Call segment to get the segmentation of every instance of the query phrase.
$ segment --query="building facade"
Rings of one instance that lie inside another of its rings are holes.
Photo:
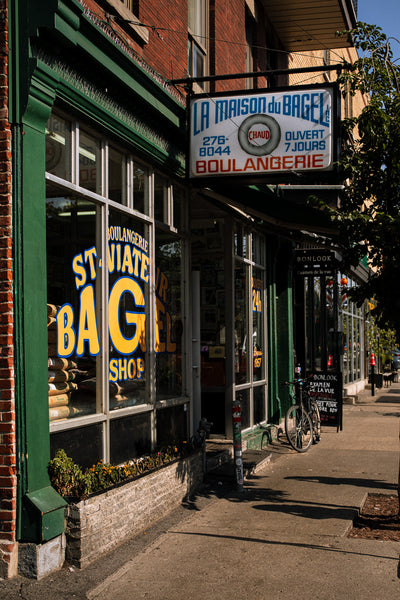
[[[294,249],[302,244],[302,231],[330,236],[331,225],[299,198],[278,188],[280,181],[213,178],[211,182],[187,177],[188,94],[227,94],[289,86],[290,69],[309,52],[338,47],[335,32],[355,25],[354,5],[350,0],[331,0],[329,15],[310,0],[311,14],[296,0],[234,0],[184,0],[171,3],[111,0],[14,1],[2,1],[1,178],[1,358],[0,574],[6,578],[17,573],[19,550],[26,544],[45,545],[63,537],[65,503],[50,485],[47,464],[59,447],[84,467],[101,460],[117,464],[152,451],[163,443],[192,436],[202,416],[213,422],[212,434],[232,439],[232,401],[241,400],[243,436],[254,431],[260,423],[279,423],[291,401],[279,384],[293,377],[295,339],[293,276]],[[202,154],[216,160],[230,146],[203,138]],[[308,181],[319,184],[319,174]],[[352,43],[342,38],[344,48]]]

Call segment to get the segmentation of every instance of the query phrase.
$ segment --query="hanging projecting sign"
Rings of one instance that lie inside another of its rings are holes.
[[[296,249],[295,252],[295,264],[294,264],[296,275],[303,276],[328,276],[333,275],[337,266],[337,258],[334,251],[323,249]]]
[[[333,169],[336,158],[334,150],[334,127],[337,111],[337,94],[334,85],[306,87],[292,87],[269,92],[245,93],[234,95],[197,96],[191,101],[190,146],[190,177],[250,176],[305,171],[329,171]]]

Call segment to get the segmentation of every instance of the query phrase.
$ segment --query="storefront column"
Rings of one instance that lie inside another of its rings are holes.
[[[226,351],[225,370],[226,381],[225,396],[225,434],[228,439],[233,439],[233,429],[232,410],[235,399],[235,380],[234,363],[235,341],[234,304],[234,257],[233,220],[230,216],[226,216],[226,229],[224,249],[225,256],[226,292]]]
[[[15,200],[15,268],[16,276],[15,293],[16,311],[19,317],[16,323],[17,354],[18,358],[15,375],[17,408],[19,417],[18,428],[19,461],[19,516],[18,538],[23,541],[41,544],[58,536],[64,532],[64,501],[51,486],[48,471],[50,455],[47,366],[47,323],[46,260],[45,158],[45,127],[54,97],[54,89],[41,81],[33,80],[30,97],[22,121],[22,129],[18,126],[14,128],[17,144],[21,149],[18,170],[14,176],[19,182],[15,187],[18,194]]]

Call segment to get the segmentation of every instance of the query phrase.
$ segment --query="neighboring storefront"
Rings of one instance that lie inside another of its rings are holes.
[[[320,372],[341,372],[344,393],[351,395],[364,388],[367,375],[365,333],[365,305],[358,306],[351,298],[351,289],[368,277],[368,270],[360,264],[356,270],[352,270],[349,276],[340,270],[340,254],[328,248],[317,248],[299,249],[296,256],[297,260],[301,257],[304,261],[296,271],[295,286],[295,361],[305,374]]]

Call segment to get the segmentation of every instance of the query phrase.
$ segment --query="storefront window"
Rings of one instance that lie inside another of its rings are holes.
[[[174,202],[173,205],[173,226],[179,231],[181,231],[184,225],[183,221],[185,198],[185,193],[183,189],[178,187],[174,187],[173,192],[173,198]]]
[[[81,130],[79,137],[79,185],[84,188],[97,193],[101,195],[101,146],[100,141],[89,134]]]
[[[155,219],[161,222],[168,223],[168,191],[169,189],[168,184],[168,180],[158,174],[155,174],[154,179],[154,215]]]
[[[84,468],[89,467],[96,463],[102,455],[103,451],[103,423],[96,423],[92,425],[82,427],[70,428],[53,433],[50,438],[50,442],[51,456],[54,456],[58,449],[64,449],[67,455]]]
[[[253,388],[254,415],[254,423],[259,423],[263,422],[266,418],[265,403],[265,385],[261,385]]]
[[[133,208],[138,211],[144,214],[149,214],[149,176],[148,169],[135,161],[132,168],[133,178]]]
[[[133,457],[142,456],[151,451],[151,414],[148,412],[122,418],[114,419],[110,422],[110,462],[113,464],[119,464],[125,462]]]
[[[250,404],[250,389],[244,389],[236,392],[236,400],[240,402],[241,410],[241,427],[243,430],[249,428],[251,424],[251,417],[250,413],[251,409]]]
[[[71,123],[63,118],[56,116],[51,116],[47,123],[46,132],[46,171],[64,180],[71,181]]]
[[[264,290],[263,273],[261,270],[253,268],[253,274],[252,297],[253,303],[252,307],[253,323],[253,375],[253,380],[258,381],[264,378],[264,367],[265,353],[264,342],[263,319]]]
[[[356,282],[345,275],[339,273],[338,277],[339,297],[339,318],[343,332],[343,380],[345,384],[361,379],[363,376],[363,351],[364,341],[363,318],[364,311],[362,307],[358,307],[355,303],[350,300],[348,293],[351,288],[356,286]]]
[[[109,150],[108,184],[108,197],[116,202],[126,205],[127,201],[126,195],[127,191],[126,162],[126,158],[123,153],[114,148],[110,147]]]
[[[252,234],[252,261],[257,264],[264,264],[265,246],[265,241],[263,236],[256,234]]]
[[[118,463],[154,450],[157,436],[166,441],[171,431],[162,431],[162,419],[156,424],[156,397],[163,400],[164,417],[173,406],[180,415],[180,430],[186,431],[186,400],[184,396],[184,304],[183,299],[184,243],[173,229],[173,218],[180,228],[186,221],[183,194],[177,193],[175,207],[172,181],[153,172],[105,138],[98,137],[81,128],[80,123],[52,115],[46,129],[47,172],[46,177],[48,327],[48,383],[49,413],[52,454],[59,448],[86,467],[100,459]],[[154,203],[164,229],[155,233],[152,216]],[[71,172],[71,165],[79,165],[78,173]],[[156,184],[154,189],[150,184],[154,176]],[[151,244],[155,237],[155,251]]]
[[[110,349],[109,356],[109,404],[111,410],[146,403],[146,383],[148,379],[148,367],[147,351],[149,344],[148,333],[149,311],[149,292],[150,264],[147,226],[126,214],[111,210],[109,217],[108,244],[109,294],[108,310],[109,314]]]
[[[234,232],[234,245],[235,255],[243,258],[247,258],[248,244],[248,237],[241,223],[235,223]]]
[[[234,237],[235,265],[235,283],[234,287],[235,301],[235,380],[236,386],[240,386],[236,393],[243,399],[242,414],[242,429],[249,427],[266,420],[265,388],[266,370],[265,321],[266,310],[265,301],[265,239],[259,233],[246,231],[240,223],[236,223]]]
[[[156,282],[155,308],[156,316],[156,330],[155,334],[157,399],[162,399],[182,395],[183,351],[183,282],[183,252],[182,241],[171,234],[156,230]]]
[[[101,387],[100,363],[97,359],[101,348],[101,335],[96,308],[96,299],[100,296],[101,280],[99,265],[101,261],[100,246],[96,235],[100,218],[100,209],[90,201],[76,196],[61,195],[55,188],[48,185],[46,205],[47,223],[48,355],[48,367],[49,413],[51,422],[68,419],[94,413],[100,410],[100,406],[96,403],[96,390]]]
[[[248,380],[248,355],[252,350],[252,345],[248,338],[248,333],[249,329],[248,322],[248,310],[246,276],[246,268],[244,264],[237,263],[235,266],[235,364],[236,384],[246,383]]]

